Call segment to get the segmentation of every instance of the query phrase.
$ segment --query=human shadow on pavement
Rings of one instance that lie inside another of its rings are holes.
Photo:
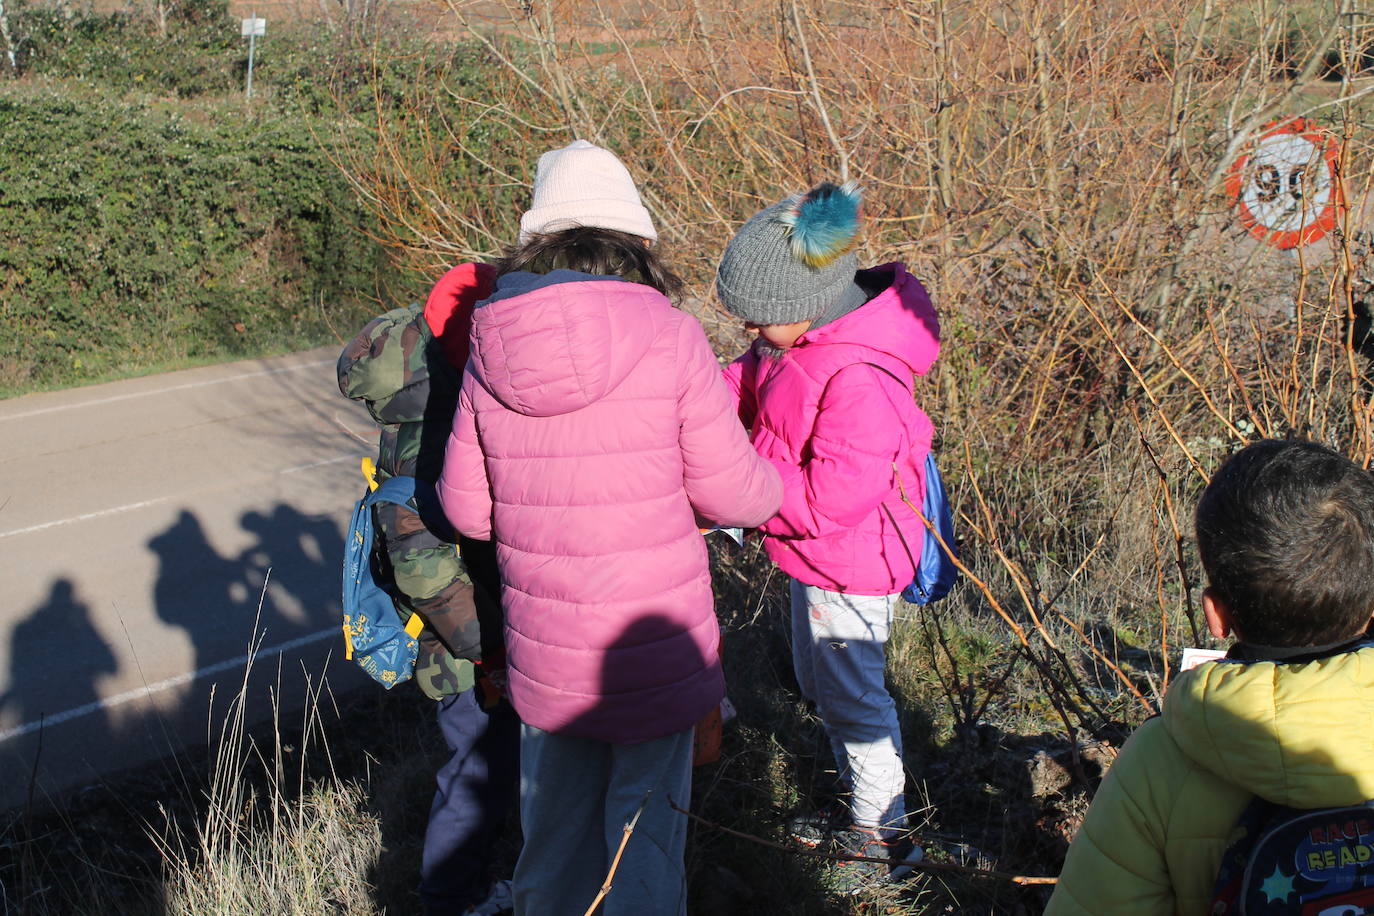
[[[99,781],[106,770],[138,765],[204,742],[218,731],[245,680],[246,657],[255,652],[247,718],[267,718],[279,707],[299,706],[309,684],[317,688],[327,671],[323,658],[337,627],[342,535],[336,522],[280,504],[267,513],[246,513],[240,523],[256,539],[238,553],[222,553],[213,546],[199,517],[182,510],[168,528],[146,541],[156,560],[150,615],[174,631],[160,636],[154,620],[127,616],[120,621],[126,640],[114,646],[111,626],[99,627],[91,607],[78,596],[72,579],[55,579],[47,599],[9,633],[8,674],[0,698],[6,724],[0,746],[8,767],[23,767],[39,776],[39,794],[61,794],[65,786]],[[139,686],[153,702],[102,705],[101,679],[119,673]],[[154,665],[160,654],[177,651],[180,637],[190,643],[191,659],[177,671]]]
[[[68,577],[53,579],[47,597],[8,633],[7,678],[0,701],[5,726],[0,728],[0,772],[6,775],[0,796],[0,913],[33,913],[37,916],[119,911],[115,900],[95,888],[111,884],[110,874],[129,887],[145,887],[159,875],[156,857],[136,851],[139,842],[127,842],[132,828],[117,810],[122,800],[93,783],[102,777],[95,763],[119,740],[109,713],[99,704],[101,679],[118,671],[116,653],[96,627],[90,606]],[[62,782],[85,781],[87,785],[61,795],[67,810],[51,811],[50,777],[63,770]],[[63,903],[55,889],[87,867]]]
[[[83,741],[93,746],[104,746],[109,739],[109,724],[103,713],[91,716],[86,713],[99,698],[97,683],[100,678],[117,670],[117,662],[113,651],[93,625],[90,607],[77,596],[73,583],[66,577],[53,581],[46,601],[15,626],[9,637],[8,683],[0,699],[0,712],[16,724],[0,730],[15,745],[29,749],[29,771],[22,775],[26,784],[41,762],[41,733],[48,721],[60,721],[64,716],[87,715],[90,720],[83,725]],[[54,651],[65,659],[60,683],[52,684]],[[31,803],[35,785],[27,784],[25,803]]]
[[[250,582],[244,562],[220,554],[209,541],[201,522],[193,512],[182,510],[171,527],[149,539],[147,546],[157,559],[158,567],[152,591],[153,610],[160,621],[183,632],[191,644],[193,655],[188,668],[192,678],[180,689],[178,701],[167,717],[189,728],[192,718],[220,722],[236,685],[229,679],[241,676],[241,666],[207,675],[208,670],[243,655],[256,637],[258,594],[250,589]],[[137,726],[147,739],[158,740],[151,720]]]
[[[215,753],[223,746],[252,744],[259,753],[281,749],[281,767],[302,772],[337,765],[342,776],[366,773],[367,760],[333,746],[339,735],[360,732],[359,712],[336,692],[362,682],[341,657],[325,662],[338,630],[342,532],[334,520],[279,505],[239,519],[245,533],[229,550],[217,549],[200,517],[185,510],[145,543],[154,560],[147,604],[134,616],[124,607],[122,623],[108,624],[70,578],[54,580],[47,598],[6,635],[8,674],[0,673],[0,709],[5,713],[0,768],[17,784],[37,775],[31,808],[23,794],[0,803],[0,880],[13,892],[21,864],[5,850],[22,852],[38,891],[77,900],[92,887],[71,888],[60,863],[77,851],[115,892],[138,896],[159,885],[164,862],[150,830],[183,836],[200,822],[214,776],[254,780],[254,791],[272,788],[256,763],[229,774]],[[101,680],[117,673],[139,685],[123,697],[113,706]],[[225,730],[245,683],[245,721],[243,731]],[[408,703],[390,702],[385,714],[389,723],[405,721]],[[328,755],[301,737],[311,727],[332,744]],[[173,668],[155,666],[160,653],[186,653],[190,656]],[[255,648],[251,679],[245,676],[246,656]],[[44,901],[42,912],[65,912],[61,905]]]
[[[342,534],[338,526],[328,518],[307,515],[287,504],[278,504],[268,514],[252,511],[243,514],[240,519],[241,528],[257,537],[257,542],[238,557],[236,563],[251,594],[262,598],[262,619],[267,641],[273,643],[336,626],[343,546]]]
[[[236,554],[221,554],[209,540],[197,516],[184,510],[168,530],[148,540],[148,546],[158,559],[158,573],[153,589],[154,612],[161,621],[182,631],[192,646],[191,679],[182,690],[176,710],[184,725],[210,725],[213,732],[246,684],[247,721],[268,717],[277,703],[298,704],[310,683],[317,686],[326,672],[322,650],[330,645],[339,620],[339,586],[343,544],[341,529],[332,519],[307,515],[288,505],[280,503],[267,512],[247,512],[238,523],[255,540]],[[296,659],[303,653],[314,660],[304,664]]]

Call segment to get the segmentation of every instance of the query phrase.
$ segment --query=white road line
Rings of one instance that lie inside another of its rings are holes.
[[[179,497],[190,496],[243,485],[244,481],[237,480],[223,486],[196,491],[188,494],[175,494],[124,505],[8,531],[0,531],[0,539],[31,533],[139,509],[166,502]],[[347,455],[305,464],[277,471],[274,476],[292,474],[347,461],[357,462],[361,459],[356,455]]]
[[[323,366],[336,364],[336,360],[331,359],[293,366],[282,367],[243,373],[237,375],[188,383],[164,388],[160,388],[97,399],[53,406],[10,415],[0,415],[0,422],[29,418],[50,413],[102,405],[126,400],[247,379],[319,368]]]
[[[331,628],[278,645],[211,665],[194,672],[185,673],[134,690],[45,717],[40,720],[19,725],[0,732],[0,743],[92,714],[130,703],[193,681],[198,678],[242,666],[251,660],[258,661],[268,657],[283,654],[296,648],[340,635],[339,628]]]
[[[12,536],[26,534],[124,512],[130,511],[165,502],[173,498],[171,495],[156,498],[58,520],[51,521],[23,528],[0,532],[0,539]]]
[[[346,461],[360,462],[362,456],[353,454],[334,458],[321,460],[285,469],[276,473],[283,475],[297,473],[321,467],[340,463]]]

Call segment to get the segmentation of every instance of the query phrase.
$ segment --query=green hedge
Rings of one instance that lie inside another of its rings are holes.
[[[0,79],[0,396],[195,362],[299,348],[346,336],[381,306],[421,293],[426,278],[400,273],[372,237],[374,217],[360,204],[324,143],[364,154],[353,167],[374,169],[366,154],[380,109],[401,145],[453,120],[452,97],[433,86],[488,85],[491,61],[470,47],[421,41],[403,28],[379,27],[367,42],[318,28],[276,26],[258,45],[252,102],[242,96],[248,47],[224,0],[178,0],[164,33],[147,20],[120,13],[66,18],[54,10],[10,4],[21,69],[19,80]],[[440,186],[454,188],[453,207],[502,205],[513,191],[491,184],[485,167],[456,154],[423,165],[441,169]],[[484,161],[508,159],[509,138],[484,123],[466,137],[491,152]]]
[[[0,99],[0,305],[0,388],[11,391],[87,380],[169,363],[247,355],[323,341],[332,322],[350,329],[371,306],[364,301],[387,272],[383,252],[353,227],[366,224],[343,178],[318,147],[309,122],[298,119],[202,118],[151,103],[40,93]]]
[[[299,348],[347,336],[385,301],[411,297],[423,287],[423,278],[400,275],[370,235],[372,220],[321,143],[349,128],[363,149],[378,103],[426,121],[442,113],[408,110],[410,89],[440,72],[461,82],[484,79],[484,60],[468,48],[414,42],[402,31],[389,32],[388,45],[361,45],[320,31],[277,29],[260,43],[251,104],[242,97],[247,47],[223,0],[182,0],[165,36],[146,21],[120,14],[64,19],[54,11],[18,6],[11,23],[20,51],[21,79],[0,81],[0,396],[190,363]],[[469,188],[471,161],[451,163],[455,188]]]
[[[63,80],[67,91],[106,94],[151,93],[182,99],[212,98],[230,105],[244,99],[249,43],[240,36],[240,20],[228,17],[226,10],[200,8],[195,17],[175,20],[163,36],[147,21],[122,13],[66,19],[55,10],[20,7],[11,28],[17,34],[18,62],[22,77]],[[272,24],[270,34],[258,40],[254,64],[255,109],[273,116],[336,114],[339,100],[351,107],[372,108],[377,87],[387,101],[425,66],[457,52],[411,42],[403,31],[390,36],[384,45],[360,45],[326,30]]]
[[[124,13],[67,18],[55,9],[20,6],[12,22],[20,70],[25,75],[66,77],[106,91],[139,89],[166,92],[182,98],[242,89],[247,47],[239,36],[237,22],[228,18],[227,3],[177,7],[180,14],[171,21],[166,35],[159,34],[149,23]]]

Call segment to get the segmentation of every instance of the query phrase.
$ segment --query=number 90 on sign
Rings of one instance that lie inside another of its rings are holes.
[[[1343,202],[1339,174],[1339,154],[1334,137],[1307,119],[1295,118],[1271,123],[1254,143],[1231,167],[1227,181],[1227,193],[1235,200],[1242,225],[1254,236],[1282,250],[1308,244],[1322,237],[1335,226],[1338,208]]]

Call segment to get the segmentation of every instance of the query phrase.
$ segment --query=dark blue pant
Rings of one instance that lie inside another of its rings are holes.
[[[521,822],[526,840],[514,873],[515,916],[582,916],[604,882],[624,836],[624,826],[638,815],[635,829],[626,844],[610,892],[598,912],[606,916],[686,916],[686,886],[684,862],[688,818],[671,807],[689,808],[692,776],[693,728],[638,744],[618,745],[593,739],[556,735],[525,725],[522,744]]]
[[[519,777],[520,722],[514,711],[504,699],[490,710],[482,710],[477,700],[478,688],[438,702],[438,722],[453,756],[436,774],[437,787],[424,840],[419,891],[427,916],[455,916],[485,897],[490,885],[492,857],[507,815],[516,800]]]

